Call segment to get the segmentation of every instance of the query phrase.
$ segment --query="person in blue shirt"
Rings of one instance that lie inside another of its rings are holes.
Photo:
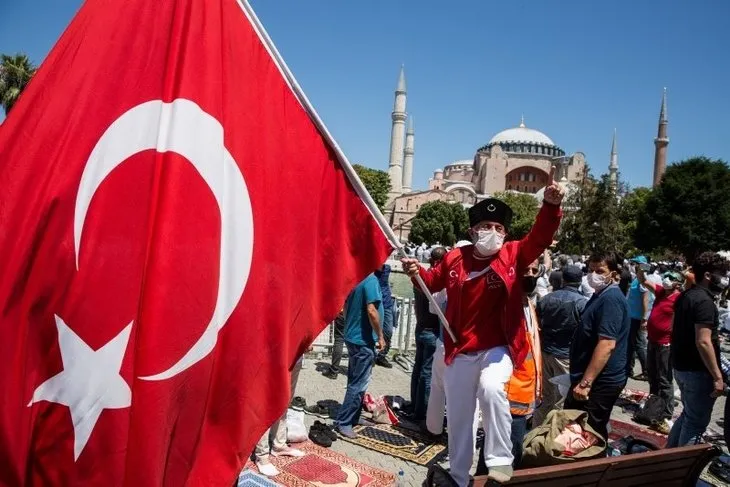
[[[385,341],[385,345],[377,354],[375,363],[386,368],[392,368],[392,365],[387,358],[390,349],[392,337],[394,329],[394,301],[392,297],[391,288],[389,282],[389,278],[391,271],[391,267],[385,263],[380,270],[375,271],[375,276],[378,280],[382,296],[382,304],[384,312],[382,323],[383,334]]]
[[[638,358],[642,372],[634,378],[637,380],[648,380],[646,364],[647,364],[647,349],[648,345],[647,334],[647,322],[651,311],[654,298],[652,293],[635,278],[631,283],[628,292],[628,299],[630,311],[631,327],[628,356],[630,375],[633,375],[633,369],[636,357]],[[639,268],[650,267],[645,256],[639,256],[631,261]]]
[[[613,407],[625,385],[628,378],[628,348],[630,329],[630,314],[627,300],[619,288],[621,259],[613,252],[592,254],[588,262],[589,266],[588,283],[595,291],[583,310],[580,324],[575,332],[570,349],[570,367],[571,389],[565,401],[564,408],[582,410],[588,412],[588,422],[604,439],[608,439],[607,427]]]
[[[356,286],[347,298],[345,305],[345,322],[344,339],[349,355],[347,378],[347,387],[343,403],[339,409],[335,423],[336,430],[342,435],[349,438],[355,438],[356,434],[353,429],[359,422],[363,398],[368,386],[376,354],[376,349],[381,350],[386,347],[381,325],[384,314],[383,301],[379,283],[374,274],[370,274],[361,283]]]

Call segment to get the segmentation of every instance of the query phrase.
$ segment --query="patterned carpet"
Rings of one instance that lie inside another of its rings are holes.
[[[629,435],[641,440],[646,441],[660,448],[664,448],[666,446],[667,436],[643,426],[638,425],[617,420],[611,420],[609,438],[610,442]]]
[[[255,472],[251,469],[246,469],[239,475],[236,487],[282,487],[266,477]]]
[[[370,425],[366,426],[358,426],[354,428],[359,437],[354,439],[342,438],[344,440],[372,450],[406,460],[427,467],[439,462],[447,455],[447,445],[442,442],[433,443],[427,436],[417,431],[389,425]]]
[[[356,461],[346,456],[308,442],[297,444],[296,447],[307,454],[302,458],[285,457],[271,457],[271,461],[281,473],[271,479],[277,484],[289,487],[325,487],[330,485],[340,487],[391,487],[395,482],[395,475]],[[249,461],[246,465],[246,469],[256,470],[255,464]],[[252,487],[257,484],[250,484]]]

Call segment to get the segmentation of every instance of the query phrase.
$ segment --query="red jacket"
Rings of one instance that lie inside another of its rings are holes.
[[[500,251],[490,263],[491,268],[504,283],[507,294],[500,321],[505,340],[515,367],[522,365],[530,349],[524,331],[523,295],[521,279],[527,267],[539,257],[552,243],[554,235],[559,226],[562,214],[560,207],[544,203],[530,232],[522,240],[505,243]],[[461,288],[469,273],[464,264],[472,261],[473,246],[466,246],[451,250],[438,265],[430,270],[420,269],[420,274],[430,291],[437,292],[445,288],[447,292],[447,307],[445,315],[450,324],[458,325],[460,319],[461,303]],[[450,337],[444,332],[444,341],[448,349],[453,349]],[[447,365],[454,357],[446,357]]]

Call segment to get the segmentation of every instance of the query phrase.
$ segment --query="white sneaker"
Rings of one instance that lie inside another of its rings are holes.
[[[288,446],[280,449],[272,448],[271,454],[276,457],[284,456],[295,457],[304,457],[305,453],[298,449]]]
[[[268,477],[272,477],[279,476],[280,472],[274,465],[267,461],[268,462],[256,462],[256,465],[260,473],[261,474]]]

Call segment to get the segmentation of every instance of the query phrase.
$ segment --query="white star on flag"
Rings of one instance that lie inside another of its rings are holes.
[[[70,410],[74,431],[74,460],[77,460],[86,445],[100,415],[104,409],[117,409],[129,407],[131,403],[131,389],[119,373],[130,335],[132,323],[128,325],[115,337],[95,352],[59,317],[54,315],[57,327],[59,344],[64,370],[37,387],[28,406],[44,400],[67,406]]]

